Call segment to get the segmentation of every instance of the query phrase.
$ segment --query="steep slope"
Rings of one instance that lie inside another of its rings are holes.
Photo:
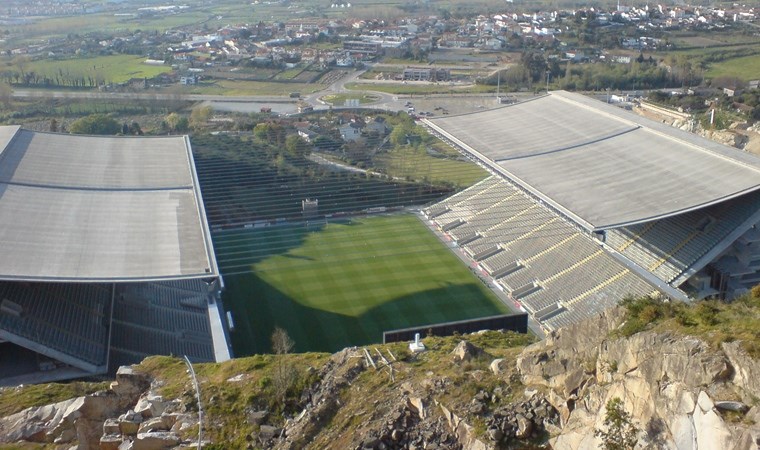
[[[517,448],[600,449],[595,430],[603,430],[607,402],[618,397],[637,430],[637,448],[698,449],[756,449],[760,443],[760,362],[753,356],[760,299],[750,297],[730,306],[715,304],[693,307],[644,300],[624,302],[626,306],[547,336],[546,340],[531,344],[531,337],[492,331],[448,338],[425,337],[426,352],[411,354],[405,343],[345,349],[335,354],[259,355],[218,364],[195,365],[201,392],[204,449],[266,448],[287,449],[486,449]],[[110,389],[49,405],[24,409],[26,402],[14,408],[6,403],[23,398],[28,386],[0,391],[0,408],[8,414],[0,420],[0,448],[47,448],[134,449],[185,448],[197,443],[199,410],[193,386],[181,360],[156,356],[130,368],[122,368]]]

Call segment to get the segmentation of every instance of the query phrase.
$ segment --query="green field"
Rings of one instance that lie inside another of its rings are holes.
[[[275,325],[285,328],[296,343],[295,351],[335,351],[346,346],[380,342],[384,330],[473,318],[503,313],[507,310],[492,293],[426,227],[415,215],[406,214],[355,219],[309,227],[293,225],[221,232],[214,235],[215,247],[226,285],[224,296],[225,306],[233,312],[237,329],[232,335],[233,347],[237,356],[271,351],[269,337]]]
[[[373,161],[373,166],[391,176],[419,180],[426,180],[433,183],[448,182],[458,186],[469,186],[487,177],[489,173],[472,162],[456,159],[450,159],[451,155],[438,152],[440,157],[436,157],[419,148],[405,146],[377,155]]]
[[[335,106],[343,106],[347,100],[359,100],[359,104],[366,104],[374,102],[379,100],[378,96],[370,94],[332,94],[320,98],[325,102]]]
[[[385,84],[381,83],[357,83],[347,83],[345,87],[350,90],[363,91],[374,91],[400,95],[413,94],[434,94],[471,93],[469,94],[496,92],[496,86],[480,85],[454,86],[445,83],[437,84],[420,84],[412,83],[408,84],[390,83]]]
[[[755,79],[760,78],[760,55],[749,56],[730,59],[712,64],[704,75],[708,78],[727,77],[735,77],[745,81],[749,81]]]
[[[55,85],[71,86],[74,79],[94,79],[101,83],[119,83],[127,81],[133,78],[152,78],[162,73],[171,72],[172,68],[167,65],[151,65],[145,64],[146,57],[122,54],[118,55],[56,60],[57,59],[44,59],[30,62],[24,68],[24,72],[33,72],[42,77],[46,77],[59,82]]]
[[[269,81],[227,80],[214,80],[209,82],[203,82],[186,90],[186,93],[197,94],[239,96],[246,95],[287,95],[292,92],[299,92],[303,94],[311,94],[324,88],[325,86],[321,84],[311,83],[300,83]]]

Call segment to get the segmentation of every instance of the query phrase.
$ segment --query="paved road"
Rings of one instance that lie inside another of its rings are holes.
[[[180,92],[108,92],[85,90],[60,91],[43,89],[14,89],[13,96],[19,98],[93,99],[133,100],[148,101],[184,101],[201,102],[221,111],[248,113],[260,111],[262,107],[271,107],[273,112],[281,114],[293,114],[297,112],[297,103],[301,101],[311,104],[315,110],[326,110],[331,107],[320,99],[327,95],[353,92],[346,88],[346,84],[356,81],[366,70],[354,70],[324,89],[315,93],[306,95],[299,99],[286,96],[237,96],[194,94],[184,94]],[[376,91],[367,91],[378,97],[377,101],[361,105],[364,108],[398,111],[407,110],[406,102],[410,99],[458,98],[459,95],[444,94],[430,95],[397,95]],[[462,97],[483,98],[492,96],[492,94],[461,94]],[[360,80],[364,83],[387,84],[388,81]],[[344,108],[343,106],[333,106],[334,110]]]
[[[297,99],[290,98],[286,96],[236,96],[193,94],[166,93],[152,92],[145,93],[141,92],[130,93],[116,92],[86,91],[65,91],[45,90],[23,89],[14,89],[12,96],[22,98],[67,98],[74,99],[78,98],[89,99],[107,99],[172,100],[197,101],[211,101],[244,102],[254,101],[261,102],[271,102],[296,103]]]

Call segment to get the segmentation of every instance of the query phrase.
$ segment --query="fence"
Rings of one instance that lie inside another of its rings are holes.
[[[482,318],[420,326],[403,329],[392,330],[383,332],[383,343],[387,343],[413,340],[415,333],[419,333],[423,336],[430,334],[437,336],[450,336],[456,333],[463,334],[475,332],[482,330],[499,330],[503,329],[520,333],[527,333],[528,329],[528,314],[523,313],[519,314],[491,316]]]

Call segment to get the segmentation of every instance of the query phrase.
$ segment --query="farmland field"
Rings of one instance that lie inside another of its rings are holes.
[[[218,232],[214,236],[215,247],[226,287],[223,297],[226,307],[233,311],[237,330],[232,334],[233,346],[237,355],[270,351],[269,337],[276,325],[285,328],[296,344],[295,351],[335,351],[346,346],[380,342],[384,330],[473,318],[504,313],[505,307],[432,233],[418,218],[410,214],[359,218],[308,226],[303,224]]]
[[[85,80],[91,79],[107,83],[120,83],[135,78],[152,78],[162,73],[171,72],[171,67],[167,65],[153,65],[145,64],[146,57],[121,54],[109,56],[102,56],[91,58],[78,58],[57,60],[52,58],[29,62],[25,72],[33,72],[42,78],[48,78],[55,82],[55,86],[72,86],[74,80]],[[87,85],[86,81],[82,85]]]
[[[746,82],[758,78],[760,74],[760,57],[756,55],[748,56],[730,59],[712,64],[705,74],[708,78],[727,77],[736,77]]]
[[[411,82],[407,84],[397,83],[347,83],[346,88],[351,90],[362,91],[374,91],[400,95],[413,94],[440,94],[463,93],[487,93],[496,91],[496,86],[480,85],[468,85],[464,86],[452,85],[443,82],[439,84],[431,84],[420,82]]]
[[[203,82],[193,87],[190,87],[186,92],[192,94],[225,95],[231,96],[250,95],[287,95],[292,92],[297,92],[308,94],[318,91],[324,88],[323,84],[309,83],[266,81],[232,80],[215,80],[211,82]]]

